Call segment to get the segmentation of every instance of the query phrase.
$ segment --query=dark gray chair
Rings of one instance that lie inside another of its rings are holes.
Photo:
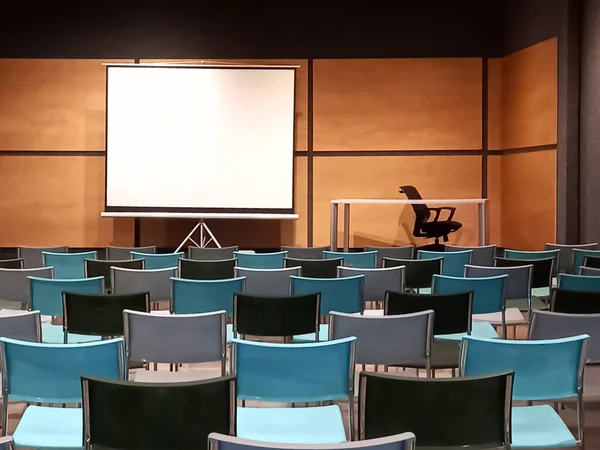
[[[125,260],[132,259],[131,254],[131,250],[139,253],[156,254],[156,246],[132,247],[125,247],[107,246],[105,250],[105,260]]]
[[[30,291],[30,283],[28,277],[45,278],[50,279],[54,277],[54,272],[52,267],[38,267],[40,268],[20,269],[0,269],[0,300],[6,304],[3,306],[9,309],[28,309],[27,305],[29,304],[31,296]]]
[[[25,269],[32,268],[37,268],[44,267],[44,264],[42,252],[63,253],[68,253],[68,246],[46,247],[34,247],[18,246],[17,249],[18,258],[23,260],[23,266]]]
[[[462,251],[471,250],[471,265],[478,266],[494,266],[494,258],[496,257],[497,245],[477,246],[456,246],[445,244],[445,252],[458,252]]]
[[[161,302],[170,301],[170,278],[178,276],[178,269],[174,268],[147,270],[142,270],[114,267],[110,267],[111,273],[112,294],[124,294],[149,293],[151,303]]]
[[[231,246],[229,247],[222,247],[218,248],[208,247],[188,247],[188,255],[189,259],[194,260],[210,261],[215,260],[229,260],[235,258],[234,252],[239,250],[238,246]]]
[[[588,276],[600,276],[600,268],[599,268],[580,266],[579,275]]]
[[[307,259],[324,259],[323,251],[328,251],[331,249],[327,246],[321,247],[304,247],[282,246],[280,251],[287,251],[287,258],[306,260]]]
[[[383,308],[383,304],[387,291],[397,292],[401,292],[405,290],[405,266],[370,269],[366,269],[343,267],[338,267],[338,277],[341,278],[351,277],[359,275],[364,275],[364,298],[365,302],[374,302],[378,308]]]
[[[400,259],[400,260],[409,259],[414,259],[415,253],[415,246],[411,245],[406,246],[394,247],[388,247],[364,246],[364,252],[377,251],[377,261],[376,263],[379,268],[383,267],[383,258]]]
[[[6,315],[0,315],[0,337],[14,339],[22,341],[34,342],[41,343],[41,316],[39,311],[11,311],[11,313]]]
[[[595,250],[598,245],[597,243],[581,244],[572,245],[562,244],[546,243],[545,250],[560,250],[558,261],[558,273],[573,273],[574,261],[574,249],[587,250]]]
[[[23,269],[24,267],[24,260],[21,258],[17,258],[15,259],[6,259],[0,260],[0,268],[7,269]]]
[[[296,267],[277,269],[256,269],[235,267],[235,277],[246,277],[245,286],[245,294],[259,296],[267,296],[282,297],[290,294],[290,276],[301,276],[301,267]]]
[[[105,290],[108,294],[112,291],[111,278],[111,267],[116,267],[141,270],[145,268],[145,259],[108,260],[92,259],[84,259],[84,273],[86,278],[92,278],[100,276],[104,277],[104,282]]]

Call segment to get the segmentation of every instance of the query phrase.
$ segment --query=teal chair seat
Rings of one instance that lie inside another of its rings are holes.
[[[575,447],[577,443],[572,433],[550,405],[537,405],[525,407],[512,407],[512,449],[560,448],[569,447]]]
[[[16,444],[19,447],[39,449],[82,449],[83,414],[81,408],[56,408],[33,406],[29,406],[25,411],[13,436]]]
[[[64,333],[62,325],[42,324],[42,342],[50,344],[64,344]],[[94,336],[69,333],[68,336],[68,342],[69,344],[93,342],[102,340],[102,336]]]
[[[242,438],[265,442],[283,442],[287,444],[326,444],[341,443],[347,440],[340,408],[336,405],[322,407],[304,408],[259,408],[237,407],[237,436]]]

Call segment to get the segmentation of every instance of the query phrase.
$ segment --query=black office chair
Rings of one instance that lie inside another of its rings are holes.
[[[425,204],[411,204],[416,216],[413,233],[414,237],[435,238],[435,245],[439,245],[439,239],[443,238],[444,243],[449,241],[448,235],[458,230],[462,227],[462,223],[452,220],[457,208],[448,206],[436,207],[429,207]],[[409,185],[399,187],[399,192],[406,195],[409,200],[423,200],[416,187]],[[443,210],[449,211],[449,215],[446,220],[440,220],[440,215]],[[432,212],[435,212],[434,220],[430,220]]]

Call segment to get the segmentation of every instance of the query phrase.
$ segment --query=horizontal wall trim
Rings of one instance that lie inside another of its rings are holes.
[[[489,153],[491,155],[502,155],[515,154],[536,152],[543,151],[552,150],[556,150],[558,143],[548,144],[533,146],[519,147],[506,149],[496,150],[490,150]]]
[[[105,151],[103,150],[0,150],[0,156],[105,156]]]
[[[323,157],[367,157],[390,156],[439,156],[443,155],[452,156],[474,156],[481,155],[482,151],[481,149],[473,149],[471,150],[459,149],[439,150],[441,149],[429,150],[421,150],[407,149],[405,150],[354,150],[324,151],[313,151],[312,156],[316,158]],[[308,152],[304,151],[296,151],[294,156],[307,156]]]

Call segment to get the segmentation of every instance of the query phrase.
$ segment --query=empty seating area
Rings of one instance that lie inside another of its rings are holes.
[[[597,367],[600,355],[600,251],[596,244],[574,245],[547,244],[545,251],[522,251],[491,246],[469,247],[446,246],[441,252],[407,247],[368,247],[348,252],[322,247],[308,248],[284,247],[274,252],[257,252],[232,248],[191,248],[168,254],[153,247],[119,248],[85,251],[63,247],[42,248],[20,247],[13,256],[0,261],[0,371],[2,375],[2,448],[178,449],[183,448],[271,449],[416,448],[564,448],[585,444],[586,410],[593,411],[600,396]]]

